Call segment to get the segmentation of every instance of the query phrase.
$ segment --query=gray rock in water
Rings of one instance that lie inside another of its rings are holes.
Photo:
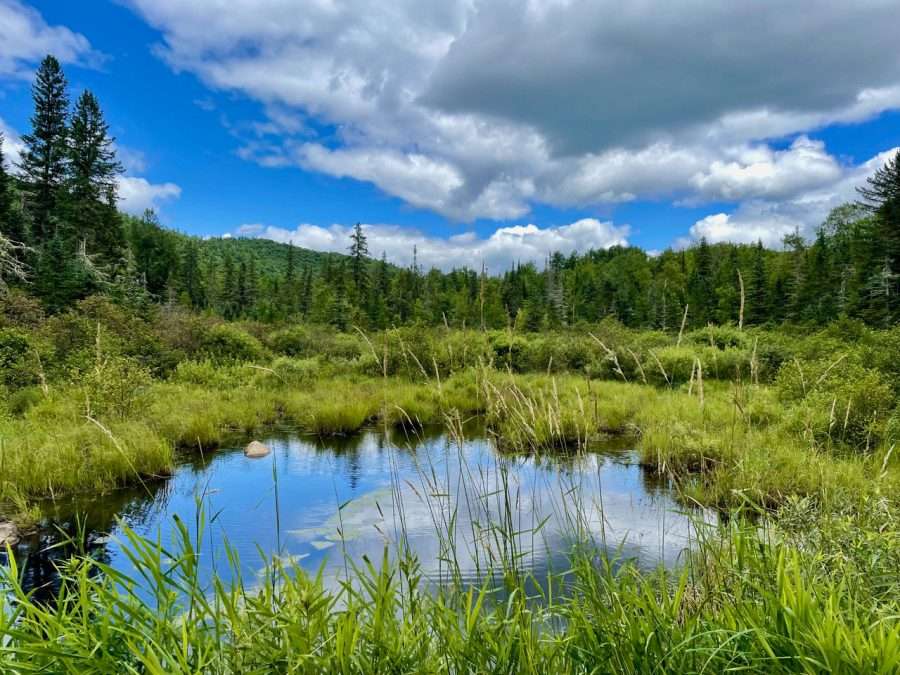
[[[19,532],[15,525],[11,522],[0,521],[0,548],[4,547],[7,545],[14,546],[19,540]]]
[[[246,446],[244,453],[247,458],[261,458],[267,456],[271,451],[269,447],[258,441],[254,440]]]

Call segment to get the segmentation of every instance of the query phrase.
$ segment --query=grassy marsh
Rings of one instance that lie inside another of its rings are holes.
[[[877,334],[852,346],[827,332],[791,341],[778,334],[706,331],[680,338],[621,332],[606,326],[584,334],[523,338],[517,335],[443,332],[415,336],[403,331],[340,340],[341,356],[260,354],[257,360],[185,358],[164,376],[145,376],[119,351],[90,366],[104,377],[51,379],[47,386],[12,393],[0,425],[0,496],[8,513],[27,513],[39,499],[106,490],[168,474],[177,452],[210,451],[231,435],[285,423],[311,435],[352,434],[369,425],[409,428],[440,422],[461,434],[461,420],[480,416],[503,453],[580,453],[611,434],[632,436],[642,463],[671,481],[684,501],[715,506],[728,515],[727,524],[712,529],[681,568],[650,574],[604,558],[578,537],[577,499],[572,517],[571,583],[566,594],[534,597],[535,587],[518,569],[514,552],[496,561],[505,580],[503,601],[490,589],[451,585],[436,594],[424,588],[416,560],[398,548],[383,561],[347,560],[349,575],[338,589],[274,557],[266,567],[265,583],[202,584],[194,573],[198,542],[186,534],[166,550],[129,532],[135,579],[85,558],[64,566],[62,591],[51,608],[27,597],[11,567],[4,582],[12,594],[0,596],[0,662],[13,671],[101,672],[126,663],[136,672],[717,672],[729,669],[781,672],[898,672],[900,561],[896,497],[900,483],[895,362],[877,349],[891,340]],[[511,517],[492,525],[497,551],[513,536]],[[453,541],[437,527],[446,558],[453,561]],[[138,583],[153,589],[153,602],[128,590]]]

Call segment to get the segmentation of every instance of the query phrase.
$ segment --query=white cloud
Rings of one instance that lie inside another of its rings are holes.
[[[728,241],[746,243],[753,243],[760,240],[768,247],[779,247],[785,235],[797,231],[809,239],[814,235],[816,227],[822,223],[830,210],[844,203],[858,199],[856,188],[864,184],[867,177],[871,175],[900,149],[899,147],[883,152],[856,166],[837,171],[832,180],[812,185],[783,200],[768,200],[754,199],[744,202],[732,213],[718,213],[709,215],[696,222],[690,229],[690,237],[679,239],[678,245],[685,246],[704,237],[711,242]]]
[[[17,132],[11,127],[0,117],[0,132],[3,136],[3,143],[2,147],[7,171],[15,171],[16,165],[20,162],[24,146]]]
[[[119,178],[119,207],[126,212],[134,214],[140,214],[147,209],[159,209],[163,202],[178,198],[181,194],[181,189],[178,185],[169,182],[160,184],[153,184],[143,177],[123,176]]]
[[[0,0],[0,76],[29,77],[31,66],[50,52],[62,61],[89,64],[97,62],[101,57],[92,50],[88,40],[82,35],[61,26],[48,26],[38,12],[16,0]]]
[[[764,198],[776,199],[787,198],[812,188],[832,183],[841,177],[843,172],[836,159],[826,152],[824,143],[801,136],[787,150],[775,151],[766,146],[746,147],[736,151],[736,157],[730,161],[714,160],[706,169],[695,174],[691,180],[699,199],[734,201]]]
[[[661,197],[701,203],[705,200],[784,200],[833,183],[847,170],[819,144],[802,138],[785,150],[774,150],[767,143],[836,123],[855,123],[900,106],[900,55],[895,48],[900,19],[895,0],[869,0],[851,5],[837,0],[818,2],[814,13],[802,0],[725,3],[700,0],[686,4],[634,3],[625,8],[613,0],[511,0],[503,3],[466,0],[401,0],[385,3],[350,0],[310,1],[299,12],[294,0],[233,0],[223,12],[220,0],[126,0],[165,36],[159,51],[174,68],[194,72],[213,88],[240,92],[263,103],[267,119],[247,126],[266,139],[250,138],[242,155],[270,166],[290,165],[373,183],[386,193],[457,220],[520,218],[537,202],[566,207]],[[313,128],[324,128],[328,139],[312,139]]]
[[[556,227],[541,228],[533,224],[511,226],[498,228],[485,239],[472,232],[466,232],[446,238],[431,236],[416,230],[395,225],[377,224],[364,224],[370,252],[374,257],[379,257],[383,251],[390,261],[400,265],[411,265],[414,246],[419,264],[427,269],[433,267],[445,270],[464,267],[480,268],[482,261],[492,273],[502,272],[516,262],[541,264],[553,252],[569,253],[608,248],[617,245],[627,245],[628,227],[586,218],[573,223]],[[336,224],[326,227],[303,223],[293,230],[257,224],[250,224],[239,227],[236,234],[266,238],[320,251],[347,252],[351,230],[350,226]]]

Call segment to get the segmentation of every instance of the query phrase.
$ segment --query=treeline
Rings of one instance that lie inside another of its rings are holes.
[[[414,324],[541,330],[614,317],[628,326],[677,330],[685,317],[690,327],[711,323],[778,324],[786,321],[821,325],[841,316],[860,319],[876,327],[900,321],[900,156],[896,156],[860,189],[860,202],[835,209],[809,244],[798,233],[785,238],[783,250],[774,251],[758,245],[709,244],[703,239],[694,248],[651,256],[638,248],[622,247],[571,255],[553,254],[540,266],[519,263],[501,275],[487,275],[484,270],[425,271],[417,263],[401,268],[370,254],[364,227],[356,225],[345,255],[320,253],[267,241],[243,239],[202,240],[162,228],[151,211],[138,218],[122,215],[117,208],[116,182],[122,169],[96,96],[85,90],[70,111],[66,79],[56,59],[48,55],[39,67],[33,89],[35,108],[18,171],[8,171],[0,157],[0,288],[37,297],[49,313],[57,312],[90,295],[103,294],[129,306],[174,303],[229,318],[277,322],[298,320],[346,329],[353,325],[375,328]]]

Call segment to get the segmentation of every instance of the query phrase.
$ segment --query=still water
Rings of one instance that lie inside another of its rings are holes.
[[[123,551],[122,524],[171,548],[174,539],[176,514],[194,532],[201,502],[206,522],[201,567],[203,576],[231,576],[224,541],[239,554],[242,576],[251,578],[262,569],[262,555],[277,556],[337,580],[344,568],[345,558],[378,560],[401,544],[417,556],[426,577],[436,584],[446,580],[452,571],[464,582],[481,582],[493,562],[514,552],[519,565],[539,578],[563,570],[574,542],[588,540],[620,559],[631,559],[644,567],[675,565],[693,538],[692,517],[674,500],[667,484],[637,464],[629,441],[619,440],[585,451],[544,456],[499,454],[484,433],[474,428],[463,441],[451,439],[441,430],[379,432],[373,429],[351,437],[321,439],[283,430],[259,437],[273,452],[260,460],[243,456],[244,438],[209,454],[185,454],[170,479],[97,497],[47,504],[48,527],[19,543],[15,555],[25,567],[26,585],[51,593],[56,574],[55,562],[64,551],[53,547],[64,532],[86,531],[86,546],[92,556],[128,573],[132,567]],[[511,541],[498,534],[503,529],[518,533]]]

